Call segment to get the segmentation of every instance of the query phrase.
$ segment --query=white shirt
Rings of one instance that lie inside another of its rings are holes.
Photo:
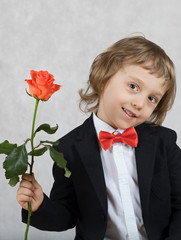
[[[100,152],[103,168],[107,191],[108,201],[108,219],[107,228],[104,240],[147,240],[146,232],[144,227],[140,202],[138,182],[136,167],[135,154],[135,148],[120,142],[114,143],[106,152],[100,145]],[[94,114],[93,119],[98,138],[100,131],[105,131],[116,134],[123,133],[125,130],[118,129],[116,130],[101,120]]]

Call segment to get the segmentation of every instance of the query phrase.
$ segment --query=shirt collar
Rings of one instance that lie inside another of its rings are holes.
[[[101,131],[105,131],[111,133],[116,132],[114,131],[121,133],[121,134],[126,130],[121,129],[117,128],[119,129],[115,129],[105,122],[101,120],[101,119],[97,117],[96,113],[93,113],[93,120],[97,135],[99,138],[99,132]]]

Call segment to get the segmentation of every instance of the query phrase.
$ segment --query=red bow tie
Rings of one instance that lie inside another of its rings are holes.
[[[137,147],[138,142],[138,138],[137,133],[134,127],[132,127],[122,132],[124,133],[117,135],[113,135],[115,134],[103,131],[100,131],[99,135],[99,139],[100,143],[104,150],[106,150],[110,148],[115,142],[122,142],[131,146],[136,147]]]

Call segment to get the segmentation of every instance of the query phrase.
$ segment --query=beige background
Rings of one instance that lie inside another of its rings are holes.
[[[59,130],[54,136],[48,137],[55,140],[80,124],[87,116],[79,111],[78,104],[79,99],[78,92],[79,88],[84,87],[88,77],[90,65],[96,56],[114,42],[135,32],[142,32],[149,39],[163,47],[174,62],[176,67],[178,86],[176,101],[172,110],[167,117],[164,125],[178,131],[178,143],[181,147],[181,130],[179,126],[181,119],[180,111],[181,105],[181,83],[180,79],[181,75],[181,16],[180,12],[181,6],[180,0],[137,0],[55,0],[0,0],[0,108],[1,112],[0,125],[0,143],[7,138],[10,142],[20,144],[30,136],[30,131],[35,100],[24,93],[27,83],[23,80],[30,78],[30,70],[47,70],[54,75],[57,84],[61,84],[62,88],[59,92],[55,93],[47,103],[40,103],[36,125],[46,122],[52,125],[59,124]],[[11,188],[4,176],[4,170],[0,163],[0,240],[18,240],[23,239],[25,225],[21,223],[20,207],[16,201],[16,193],[17,187]],[[47,154],[42,157],[36,159],[34,171],[45,192],[49,194],[52,183],[52,162]],[[37,239],[41,240],[58,239],[64,240],[73,239],[74,229],[63,233],[45,232],[30,228],[29,240]],[[47,134],[41,134],[41,139],[47,139]],[[0,162],[4,162],[4,156],[0,154]]]

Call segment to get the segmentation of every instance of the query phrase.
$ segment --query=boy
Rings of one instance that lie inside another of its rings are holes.
[[[26,222],[28,201],[32,200],[32,208],[31,225],[43,230],[54,231],[62,231],[76,226],[76,240],[139,240],[181,240],[181,150],[176,144],[176,135],[174,131],[160,126],[164,119],[167,111],[171,108],[174,101],[176,87],[174,65],[167,55],[160,47],[146,39],[140,36],[123,39],[114,44],[96,58],[92,65],[88,83],[87,91],[80,90],[81,103],[86,102],[86,110],[94,113],[82,125],[72,131],[61,139],[57,150],[63,153],[68,163],[68,168],[73,172],[70,179],[64,178],[64,172],[54,164],[53,173],[55,181],[49,198],[45,195],[33,176],[25,175],[17,192],[17,200],[23,208],[23,221]]]

